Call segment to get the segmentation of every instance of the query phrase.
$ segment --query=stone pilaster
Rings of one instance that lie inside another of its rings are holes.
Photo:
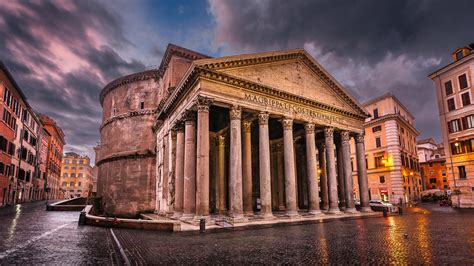
[[[368,181],[366,163],[365,157],[364,134],[356,134],[356,149],[357,169],[359,189],[361,207],[361,211],[366,212],[371,211],[369,204],[369,200]]]
[[[295,164],[294,146],[293,133],[293,120],[286,118],[281,120],[283,128],[284,154],[285,187],[286,201],[286,216],[294,217],[298,215],[297,203],[296,194],[296,187]]]
[[[182,219],[193,219],[195,214],[196,206],[196,152],[195,129],[195,122],[196,116],[194,112],[189,111],[182,117],[185,121],[185,131],[184,135],[185,137],[184,160],[184,186],[183,214]]]
[[[174,213],[173,218],[180,218],[183,214],[184,176],[184,154],[185,144],[184,127],[182,121],[175,126],[176,134],[176,152],[175,175],[175,191],[174,196],[175,194],[174,205]]]
[[[324,210],[328,210],[329,206],[328,185],[327,173],[326,152],[326,145],[323,143],[318,143],[317,148],[318,148],[319,162],[320,177],[321,197],[322,209]]]
[[[226,212],[226,206],[225,183],[225,137],[221,135],[218,137],[217,144],[218,148],[217,155],[217,162],[216,164],[217,168],[216,172],[217,176],[217,207],[219,215],[224,215]]]
[[[337,180],[336,170],[334,148],[335,150],[334,143],[334,128],[328,127],[324,129],[324,133],[326,149],[326,160],[327,170],[328,184],[329,204],[329,208],[328,213],[335,214],[340,213],[338,206]]]
[[[243,156],[242,160],[243,172],[243,210],[245,215],[253,215],[252,189],[252,172],[251,139],[251,131],[252,121],[248,120],[242,122],[243,134]]]
[[[230,109],[230,164],[229,178],[230,208],[229,214],[234,220],[234,222],[244,221],[243,210],[243,202],[242,171],[242,156],[241,133],[241,108],[238,106],[232,106]]]
[[[260,215],[266,219],[273,218],[272,210],[271,193],[271,177],[270,154],[269,131],[268,126],[269,114],[266,112],[260,112],[258,116],[259,126],[259,163],[260,187],[261,209]]]
[[[352,172],[351,161],[350,140],[350,136],[349,132],[345,131],[341,133],[342,162],[344,178],[343,178],[345,190],[344,194],[345,198],[345,203],[346,205],[345,212],[352,213],[356,212],[353,195],[353,187]]]
[[[195,220],[198,220],[202,218],[209,220],[209,170],[210,156],[209,151],[210,147],[209,142],[209,108],[212,103],[212,100],[206,97],[199,96],[196,103],[197,109],[197,127],[196,172],[196,215]]]
[[[315,125],[310,123],[305,124],[306,156],[307,178],[309,190],[309,205],[308,212],[311,214],[317,214],[321,213],[319,203],[319,194],[317,170],[316,157],[315,132]]]

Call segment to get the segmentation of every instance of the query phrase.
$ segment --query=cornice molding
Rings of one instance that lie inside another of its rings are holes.
[[[402,123],[410,129],[416,136],[420,135],[420,134],[416,128],[405,120],[398,114],[388,114],[372,120],[364,123],[364,128],[366,127],[373,126],[378,123],[387,121],[393,119],[397,120]]]
[[[119,154],[115,154],[104,158],[102,158],[95,164],[98,166],[102,165],[103,163],[121,160],[151,157],[152,158],[156,157],[156,153],[154,151],[150,150],[146,149],[148,150],[144,150],[131,152]]]
[[[153,115],[157,113],[159,111],[156,109],[150,109],[146,110],[136,111],[126,113],[106,119],[103,123],[100,128],[100,131],[106,126],[111,123],[116,121],[133,117],[149,115]]]

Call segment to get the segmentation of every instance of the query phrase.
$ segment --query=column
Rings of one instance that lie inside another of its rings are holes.
[[[324,210],[328,210],[329,206],[328,187],[327,172],[326,165],[327,167],[326,160],[326,147],[324,143],[318,143],[319,166],[320,172],[320,179],[321,193],[322,209]]]
[[[293,131],[293,119],[285,118],[281,120],[283,127],[284,155],[285,177],[286,211],[286,216],[294,217],[298,215],[297,207],[296,194],[296,186],[295,165],[294,154]]]
[[[184,160],[184,181],[183,214],[182,219],[191,219],[194,217],[196,206],[196,157],[195,134],[195,115],[192,111],[187,111],[184,117],[185,123],[185,137]]]
[[[269,114],[266,112],[260,112],[258,116],[259,124],[259,165],[260,187],[261,210],[260,214],[262,218],[269,219],[273,218],[272,210],[271,187],[270,145],[269,140],[269,130],[268,126]]]
[[[209,107],[213,100],[205,97],[199,96],[197,100],[197,128],[196,171],[196,215],[195,219],[198,220],[202,217],[209,221],[209,165],[210,161],[209,148]]]
[[[285,190],[284,183],[284,167],[282,149],[282,143],[278,143],[277,146],[277,152],[276,156],[277,164],[277,176],[278,182],[277,186],[278,194],[278,210],[281,211],[285,210],[285,201],[284,188]]]
[[[218,213],[223,216],[226,212],[226,206],[225,183],[225,138],[221,134],[218,138],[217,165],[216,163],[217,169],[216,168],[217,178],[217,203]]]
[[[319,193],[317,172],[316,157],[315,132],[314,134],[315,125],[310,123],[305,124],[306,146],[306,157],[307,177],[309,192],[309,205],[308,212],[311,214],[317,214],[321,213],[319,203]]]
[[[243,178],[243,210],[245,215],[253,215],[252,189],[252,167],[251,144],[251,129],[252,121],[247,120],[242,123],[244,135],[243,138],[242,170]]]
[[[341,133],[341,139],[343,167],[345,192],[345,201],[346,207],[345,212],[351,213],[355,213],[356,211],[354,203],[353,192],[353,187],[352,172],[351,161],[350,140],[350,136],[349,132],[345,131]]]
[[[344,172],[344,168],[343,155],[342,146],[341,141],[342,143],[341,136],[336,142],[336,146],[337,168],[337,183],[339,206],[340,210],[344,212],[346,204],[345,201],[345,189]]]
[[[230,210],[229,214],[234,220],[234,222],[244,221],[243,212],[243,202],[242,171],[242,157],[241,134],[241,110],[239,106],[232,106],[230,110],[230,160],[229,178]]]
[[[338,206],[337,180],[334,149],[334,128],[326,127],[324,130],[325,143],[326,147],[326,160],[327,170],[328,186],[329,204],[329,208],[328,213],[332,214],[336,214],[340,213]]]
[[[184,133],[184,129],[183,125],[180,121],[175,127],[176,131],[176,152],[175,175],[175,192],[174,209],[174,213],[173,218],[181,218],[183,211],[183,196],[184,174],[184,140],[185,142]]]
[[[367,171],[365,157],[364,134],[358,133],[360,134],[356,134],[356,149],[357,169],[359,189],[361,209],[361,211],[366,212],[371,211],[369,204],[369,195],[368,188]]]

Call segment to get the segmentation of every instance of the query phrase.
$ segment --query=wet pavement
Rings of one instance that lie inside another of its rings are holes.
[[[284,263],[297,264],[360,263],[383,264],[395,263],[424,264],[474,264],[474,210],[458,210],[431,204],[422,204],[406,209],[404,215],[385,218],[372,218],[330,222],[318,224],[276,227],[272,228],[199,234],[195,233],[170,233],[143,231],[113,228],[109,229],[77,225],[79,212],[45,212],[44,203],[29,203],[0,209],[0,264],[124,264],[128,263],[133,264],[280,264]]]

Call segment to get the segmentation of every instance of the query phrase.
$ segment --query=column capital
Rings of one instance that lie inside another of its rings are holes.
[[[230,113],[230,120],[240,120],[241,118],[241,107],[237,105],[233,105],[229,110],[230,110],[229,115]]]
[[[174,130],[172,131],[178,132],[182,132],[184,129],[184,121],[182,120],[177,120],[174,124],[172,129]]]
[[[364,143],[364,141],[365,133],[358,133],[354,135],[356,136],[355,137],[356,143]]]
[[[315,130],[315,124],[311,123],[306,123],[304,126],[306,134],[314,134]]]
[[[244,133],[248,133],[251,132],[251,128],[252,122],[251,120],[244,120],[242,123],[243,131]]]
[[[347,131],[343,131],[340,133],[341,139],[341,140],[344,144],[344,142],[349,142],[350,140],[350,133]]]
[[[326,148],[326,144],[324,142],[318,141],[316,144],[317,148],[320,149],[324,150]]]
[[[267,112],[260,112],[258,115],[259,126],[260,125],[264,125],[268,124],[269,117],[269,113]]]
[[[219,135],[217,138],[217,143],[219,146],[224,145],[225,145],[225,137],[223,135]]]
[[[334,135],[334,128],[330,127],[325,127],[324,130],[324,134],[325,138],[332,138]]]
[[[195,104],[197,108],[197,112],[209,112],[209,108],[211,104],[212,104],[214,100],[211,98],[203,96],[198,96],[196,100],[195,99]]]
[[[176,130],[170,130],[170,133],[172,141],[176,141],[177,135],[177,134]]]
[[[289,118],[284,118],[280,120],[282,124],[283,128],[283,130],[292,130],[293,128],[293,119]]]
[[[184,120],[184,124],[195,123],[196,117],[196,115],[194,111],[190,110],[187,110],[182,114],[180,119],[183,120]]]

